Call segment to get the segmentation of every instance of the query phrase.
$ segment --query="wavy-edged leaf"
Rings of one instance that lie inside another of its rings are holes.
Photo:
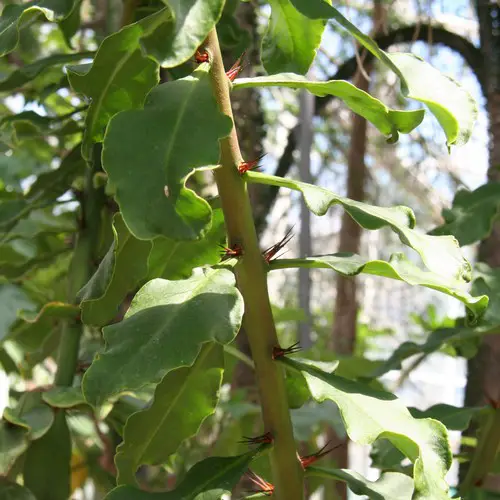
[[[24,427],[20,427],[12,424],[3,419],[0,419],[0,475],[5,476],[14,464],[17,458],[21,456],[26,450],[28,446],[28,430]]]
[[[311,466],[306,470],[307,475],[317,476],[345,482],[351,491],[357,495],[365,495],[371,500],[411,500],[414,488],[414,484],[412,478],[404,474],[397,472],[384,472],[377,481],[370,481],[358,473],[354,471],[346,469],[329,469],[322,467]]]
[[[221,17],[224,6],[224,0],[164,0],[171,19],[171,23],[162,25],[150,35],[143,39],[142,43],[147,53],[160,62],[161,66],[168,68],[178,66],[188,60],[202,43]]]
[[[20,318],[17,325],[12,330],[11,338],[21,345],[26,352],[35,352],[53,332],[61,322],[70,319],[76,319],[79,314],[79,308],[74,305],[58,302],[51,302],[44,305],[42,309],[35,315],[29,314],[25,311],[19,314]]]
[[[236,287],[233,273],[224,269],[203,272],[186,280],[170,281],[159,279],[152,280],[139,290],[122,322],[104,328],[103,333],[107,348],[97,356],[83,378],[83,391],[87,401],[94,406],[100,406],[108,399],[124,391],[138,389],[148,383],[157,383],[173,369],[192,365],[204,343],[214,341],[224,344],[232,341],[239,329],[243,312],[243,301]]]
[[[363,46],[398,75],[401,83],[401,89],[404,96],[424,103],[434,115],[445,132],[448,146],[465,144],[470,137],[478,113],[477,106],[472,96],[455,81],[437,70],[413,54],[401,53],[387,53],[380,49],[374,40],[364,34],[350,22],[336,9],[323,0],[290,0],[296,9],[304,15],[312,19],[333,19],[345,29]]]
[[[60,21],[69,16],[78,0],[37,0],[25,3],[6,5],[2,11],[0,19],[0,57],[10,52],[16,48],[19,40],[19,30],[24,24],[40,14],[44,15],[48,21],[53,22]]]
[[[417,409],[412,407],[408,408],[411,414],[416,418],[431,418],[442,422],[448,430],[465,431],[469,426],[470,422],[473,417],[484,409],[480,407],[458,407],[446,404],[436,404],[424,410]]]
[[[500,210],[500,183],[487,183],[472,191],[461,189],[456,193],[451,208],[442,210],[442,214],[445,221],[444,224],[432,230],[429,234],[438,235],[448,234],[454,236],[459,242],[461,246],[469,245],[481,240],[490,235],[495,220],[497,220]]]
[[[300,267],[311,268],[329,268],[345,276],[353,276],[361,273],[375,275],[403,281],[411,285],[423,286],[449,295],[461,301],[466,305],[473,320],[481,317],[488,304],[488,298],[485,294],[478,297],[471,296],[466,289],[467,283],[461,279],[444,278],[437,274],[419,268],[406,258],[404,254],[398,253],[392,255],[389,262],[378,260],[369,261],[355,254],[345,252],[335,254],[310,257],[302,259],[280,259],[270,262],[270,269],[279,269]]]
[[[85,131],[82,146],[82,154],[85,159],[89,161],[92,144],[103,140],[105,128],[111,118],[117,113],[127,110],[141,108],[148,93],[159,81],[158,65],[155,61],[143,55],[139,42],[144,33],[144,27],[139,23],[135,23],[104,39],[97,52],[90,68],[86,64],[82,69],[76,66],[68,68],[68,78],[72,88],[77,92],[81,93],[92,99],[85,121]]]
[[[148,275],[150,279],[159,277],[172,280],[188,278],[192,273],[193,269],[200,266],[217,264],[221,258],[221,249],[220,245],[226,236],[223,213],[221,209],[214,209],[213,212],[211,227],[202,239],[193,241],[177,241],[163,237],[155,238],[152,242],[152,249],[148,259],[149,272]]]
[[[322,82],[309,80],[305,77],[291,73],[249,78],[236,79],[233,85],[233,89],[253,87],[265,87],[272,86],[287,87],[297,89],[305,89],[317,96],[333,95],[340,98],[350,109],[370,122],[383,134],[391,137],[390,141],[395,142],[398,138],[398,132],[409,133],[422,122],[424,115],[424,109],[408,111],[392,110],[371,95],[348,82],[343,80],[334,80]]]
[[[34,494],[37,500],[67,500],[70,496],[71,439],[64,410],[55,415],[54,423],[43,437],[31,443],[27,451],[24,466],[24,483]]]
[[[262,41],[261,50],[262,64],[268,73],[291,72],[301,74],[306,74],[316,55],[316,51],[320,44],[325,25],[324,20],[311,20],[296,10],[289,0],[270,0],[271,16]]]
[[[37,392],[24,392],[15,408],[5,408],[3,416],[5,420],[17,426],[26,428],[29,433],[29,439],[34,440],[38,439],[48,432],[54,421],[54,411],[42,401],[41,393]]]
[[[84,52],[65,54],[53,54],[47,57],[40,59],[34,63],[28,64],[18,68],[0,80],[0,92],[10,92],[21,87],[35,78],[48,68],[78,61],[84,59],[90,58],[94,56],[94,52]]]
[[[191,76],[158,86],[149,95],[143,110],[133,110],[120,113],[111,120],[105,136],[103,154],[103,166],[116,190],[116,197],[126,224],[134,235],[141,239],[152,239],[158,236],[164,236],[171,239],[192,240],[201,236],[208,228],[211,218],[211,208],[207,202],[185,187],[186,180],[197,168],[217,164],[219,156],[218,139],[227,135],[231,129],[231,120],[219,112],[208,77],[209,64],[203,63]],[[144,176],[144,167],[149,172]]]
[[[365,384],[343,378],[321,369],[321,363],[305,360],[300,361],[284,357],[278,360],[303,374],[308,384],[312,397],[319,402],[331,399],[338,405],[349,437],[355,442],[362,444],[370,444],[382,437],[389,440],[414,463],[415,492],[412,498],[416,500],[444,500],[449,498],[445,477],[451,465],[452,459],[446,428],[440,422],[430,419],[414,419],[404,404],[391,393],[375,390]]]
[[[204,345],[193,365],[189,367],[182,367],[167,374],[156,388],[152,404],[142,411],[135,413],[127,420],[123,434],[123,441],[117,449],[115,460],[118,472],[117,484],[135,484],[135,474],[139,466],[145,464],[155,465],[167,461],[168,457],[175,452],[183,440],[196,434],[203,420],[214,412],[218,401],[218,393],[222,379],[224,362],[222,345],[211,342]]]
[[[242,455],[229,457],[213,457],[207,458],[197,463],[188,471],[183,480],[175,490],[169,492],[153,493],[145,492],[130,486],[120,486],[109,493],[104,500],[151,500],[155,499],[162,500],[219,500],[223,493],[230,493],[233,488],[248,468],[251,462],[270,445],[262,445]]]
[[[15,483],[10,482],[7,478],[0,477],[0,497],[4,500],[36,500],[32,493],[25,487]]]
[[[80,387],[71,387],[55,386],[42,393],[42,398],[45,403],[54,408],[73,408],[79,406],[86,405],[86,402]]]
[[[130,233],[123,220],[120,213],[116,213],[113,219],[113,226],[114,242],[100,264],[98,268],[87,284],[78,292],[78,298],[81,302],[82,320],[85,324],[102,326],[110,322],[116,315],[121,304],[127,293],[132,292],[146,276],[148,269],[148,256],[151,250],[151,242],[137,239]]]
[[[323,216],[332,205],[340,204],[358,224],[366,229],[373,230],[388,226],[397,234],[403,243],[418,252],[427,268],[431,271],[448,279],[470,281],[471,275],[471,267],[469,263],[464,257],[455,238],[451,236],[430,236],[414,230],[415,218],[412,210],[404,206],[388,207],[379,207],[341,197],[323,188],[290,179],[286,179],[257,172],[246,172],[246,177],[249,181],[283,187],[301,192],[308,207],[314,214]]]

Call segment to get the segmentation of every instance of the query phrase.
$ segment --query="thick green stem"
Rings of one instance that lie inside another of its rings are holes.
[[[95,267],[96,254],[100,232],[101,210],[105,196],[102,188],[96,188],[93,181],[94,173],[99,170],[101,148],[96,144],[95,149],[93,166],[87,168],[85,189],[81,205],[81,213],[80,228],[76,241],[75,248],[68,275],[68,301],[72,303],[76,302],[76,296],[81,287],[88,281]],[[79,322],[67,321],[64,327],[60,343],[57,362],[57,371],[55,377],[55,385],[62,386],[72,386],[74,375],[77,365],[80,340],[84,326]]]
[[[271,456],[275,497],[280,500],[301,500],[303,496],[303,474],[297,457],[289,411],[282,368],[272,360],[272,349],[278,342],[268,294],[266,273],[257,238],[246,184],[238,172],[237,167],[242,161],[236,130],[233,125],[231,134],[220,141],[222,167],[214,172],[223,209],[227,231],[231,245],[236,243],[242,246],[244,252],[235,268],[237,283],[244,299],[245,307],[244,326],[247,333],[255,366],[265,430],[271,432],[274,438],[274,445]],[[207,38],[206,45],[212,61],[211,76],[214,93],[221,112],[233,119],[230,97],[230,83],[225,73],[215,28]]]
[[[460,488],[460,492],[463,496],[476,486],[481,486],[487,476],[493,468],[496,456],[500,446],[500,409],[495,407],[487,417],[487,419],[480,429],[478,441],[474,454],[463,483]]]

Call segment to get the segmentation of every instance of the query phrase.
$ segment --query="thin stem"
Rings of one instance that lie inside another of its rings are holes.
[[[236,168],[242,161],[236,130],[233,125],[230,135],[220,141],[221,161],[222,168],[214,171],[225,219],[230,245],[240,244],[245,252],[234,268],[238,286],[244,299],[245,306],[244,327],[247,333],[255,366],[265,430],[273,433],[274,443],[271,458],[275,496],[278,500],[303,500],[303,474],[297,456],[288,406],[282,368],[272,360],[272,350],[278,343],[267,287],[266,273],[257,238],[246,184]],[[216,30],[214,28],[207,38],[206,47],[210,54],[212,62],[211,73],[212,86],[221,112],[233,119],[230,97],[230,83],[225,73]]]
[[[224,351],[231,355],[235,358],[241,361],[251,368],[255,370],[255,365],[252,359],[244,353],[235,347],[231,345],[224,345]]]
[[[467,474],[460,488],[460,492],[463,496],[476,486],[481,486],[486,477],[492,469],[494,464],[496,455],[500,446],[500,408],[494,408],[487,417],[486,422],[481,426],[477,445],[471,462],[468,469]]]

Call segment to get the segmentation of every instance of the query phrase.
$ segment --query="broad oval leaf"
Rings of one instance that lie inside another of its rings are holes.
[[[208,34],[215,26],[222,14],[225,0],[162,0],[167,6],[172,19],[170,23],[159,26],[156,30],[142,41],[143,46],[148,54],[154,57],[165,68],[175,67],[187,61],[204,41]]]
[[[107,399],[129,390],[136,390],[149,383],[157,383],[168,373],[176,368],[192,365],[204,343],[214,341],[224,344],[232,341],[240,327],[243,311],[243,302],[232,273],[224,269],[208,271],[182,281],[152,280],[139,290],[122,322],[104,328],[103,333],[107,348],[97,356],[83,378],[83,391],[87,401],[95,407],[103,404]]]
[[[72,408],[87,404],[84,398],[80,387],[71,387],[55,386],[42,393],[42,398],[45,403],[54,408]]]
[[[442,213],[445,223],[431,231],[430,234],[437,235],[453,235],[459,242],[461,246],[469,245],[486,238],[491,232],[494,221],[498,218],[500,211],[500,183],[487,183],[472,191],[461,189],[457,191],[450,209],[444,209]]]
[[[43,14],[49,22],[60,21],[70,15],[75,5],[78,0],[40,0],[35,2],[29,2],[21,4],[16,4],[6,5],[3,10],[0,19],[0,57],[10,52],[16,48],[19,40],[19,29],[26,22],[41,14]]]
[[[125,296],[136,288],[139,283],[146,277],[148,269],[148,257],[152,246],[150,241],[139,240],[132,235],[126,226],[121,216],[118,212],[113,219],[113,228],[114,242],[100,264],[98,268],[87,284],[78,292],[78,298],[81,302],[82,320],[85,324],[100,326],[107,324],[116,316]]]
[[[429,270],[447,279],[470,281],[471,277],[471,265],[464,257],[455,238],[448,236],[434,236],[423,234],[413,229],[415,224],[415,218],[412,210],[404,206],[390,207],[379,207],[341,197],[323,188],[294,180],[264,174],[257,172],[246,172],[246,178],[251,182],[267,184],[287,188],[301,192],[307,205],[312,212],[320,216],[324,215],[331,206],[340,204],[358,224],[367,229],[373,230],[388,226],[398,235],[402,243],[412,248],[418,253]]]
[[[2,283],[0,286],[0,341],[7,336],[10,329],[16,320],[18,311],[25,310],[32,310],[36,308],[36,305],[25,292],[21,287],[8,283]]]
[[[233,85],[234,89],[242,88],[275,86],[299,89],[306,89],[315,95],[320,96],[332,95],[340,98],[350,109],[370,122],[383,134],[391,137],[390,141],[395,142],[398,138],[398,132],[409,133],[422,122],[424,115],[424,110],[401,111],[390,109],[377,99],[350,83],[342,80],[320,81],[312,81],[302,76],[291,73],[283,73],[274,75],[249,78],[236,79]]]
[[[159,80],[158,66],[156,62],[142,54],[139,42],[144,33],[144,28],[137,23],[126,27],[104,39],[96,54],[91,66],[86,65],[80,68],[76,66],[68,68],[68,80],[75,91],[83,94],[92,99],[91,103],[86,116],[84,137],[82,144],[82,155],[86,160],[90,160],[92,143],[103,141],[105,128],[110,119],[119,112],[142,107],[146,96],[151,89],[156,86]]]
[[[262,40],[261,53],[262,64],[268,73],[288,72],[306,74],[316,55],[316,51],[320,44],[325,25],[324,20],[310,20],[294,8],[290,0],[270,0],[271,16],[266,31]]]
[[[175,452],[183,440],[196,434],[203,420],[214,412],[218,401],[218,393],[222,379],[224,361],[222,345],[211,342],[204,345],[192,366],[179,368],[167,374],[156,388],[152,403],[145,410],[135,413],[128,418],[123,433],[123,440],[117,449],[115,460],[118,472],[117,484],[135,484],[135,473],[139,466],[145,464],[155,465],[167,461],[168,457]]]
[[[467,283],[461,279],[444,278],[437,274],[421,269],[411,262],[402,254],[393,254],[388,262],[377,260],[369,261],[355,254],[345,252],[329,255],[318,256],[301,259],[280,259],[270,262],[270,270],[299,267],[312,268],[329,268],[345,276],[354,276],[360,273],[375,275],[403,281],[411,285],[422,286],[442,292],[459,300],[467,306],[472,321],[482,316],[488,304],[488,298],[485,294],[474,298],[466,290]]]
[[[254,459],[269,447],[269,445],[262,445],[242,455],[229,457],[213,457],[207,458],[197,463],[188,471],[183,480],[175,490],[169,492],[153,493],[145,492],[130,486],[121,486],[111,491],[104,500],[151,500],[155,499],[162,500],[220,500],[223,493],[229,493],[239,480]]]
[[[345,29],[363,46],[398,75],[401,83],[401,89],[404,96],[424,103],[435,116],[439,122],[446,136],[448,146],[465,144],[470,137],[478,113],[477,106],[471,95],[456,82],[449,77],[441,73],[413,54],[397,53],[387,53],[380,49],[374,40],[364,34],[344,17],[339,11],[323,0],[290,0],[297,10],[311,19],[333,19]]]
[[[36,500],[33,494],[25,487],[15,483],[10,482],[7,478],[0,477],[0,497],[3,500]]]
[[[2,476],[6,476],[18,457],[22,455],[28,447],[28,436],[29,432],[25,427],[15,426],[3,419],[0,419],[0,473]]]
[[[115,116],[109,124],[104,141],[103,166],[116,190],[116,197],[126,224],[134,235],[141,239],[152,239],[160,235],[173,239],[190,240],[197,239],[207,230],[211,219],[211,209],[207,202],[185,187],[186,180],[197,168],[217,164],[219,156],[218,139],[229,134],[232,125],[230,119],[219,111],[213,94],[208,75],[209,64],[202,64],[191,76],[158,86],[149,95],[143,110],[126,111]],[[147,167],[148,176],[143,175]]]
[[[306,475],[317,476],[338,480],[346,483],[350,490],[357,495],[365,495],[371,500],[411,500],[414,488],[414,483],[411,477],[398,472],[386,472],[381,475],[377,481],[370,481],[365,478],[355,471],[344,469],[327,469],[323,467],[311,466],[306,471]]]
[[[389,440],[414,463],[414,481],[415,485],[414,500],[448,500],[448,486],[444,478],[451,466],[452,458],[446,428],[440,422],[430,419],[414,419],[403,403],[392,394],[374,389],[365,384],[343,378],[318,368],[322,364],[307,360],[300,361],[284,357],[278,360],[303,374],[306,380],[313,398],[319,402],[330,400],[338,405],[349,437],[355,442],[362,444],[371,444],[381,437]]]

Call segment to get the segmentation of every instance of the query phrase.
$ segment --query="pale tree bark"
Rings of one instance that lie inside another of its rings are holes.
[[[353,354],[355,348],[358,311],[356,278],[346,278],[339,275],[336,282],[336,296],[334,308],[334,320],[331,345],[335,353],[342,356],[349,356]],[[367,121],[359,115],[353,115],[347,164],[347,198],[363,202],[365,198],[365,186],[367,178],[367,170],[365,159],[367,144]],[[360,249],[362,230],[345,211],[342,218],[339,241],[338,251],[359,253]],[[334,450],[332,458],[336,461],[336,466],[342,468],[348,468],[348,441],[337,436],[332,428],[329,433],[333,446],[344,444]],[[382,0],[374,0],[373,19],[373,31],[375,35],[382,31],[385,23],[385,11]],[[368,92],[369,88],[369,81],[366,77],[371,71],[373,63],[369,62],[357,70],[353,83],[361,90]],[[342,483],[337,483],[336,488],[341,499],[347,499],[346,486]]]
[[[500,35],[498,24],[500,17],[500,4],[484,0],[476,0],[476,8],[479,22],[481,49],[484,61],[488,61],[484,68],[486,80],[486,89],[487,109],[489,121],[489,157],[488,180],[492,182],[500,182]],[[500,402],[500,330],[495,334],[484,336],[477,356],[468,361],[468,374],[465,398],[465,406],[477,406],[488,404],[488,397]],[[494,268],[500,267],[500,221],[494,224],[491,234],[482,242],[479,249],[478,260],[485,263]],[[494,491],[500,491],[500,475],[488,477],[484,487]],[[465,477],[467,466],[466,463],[460,470],[461,478]],[[478,428],[472,427],[467,434],[475,434]]]

